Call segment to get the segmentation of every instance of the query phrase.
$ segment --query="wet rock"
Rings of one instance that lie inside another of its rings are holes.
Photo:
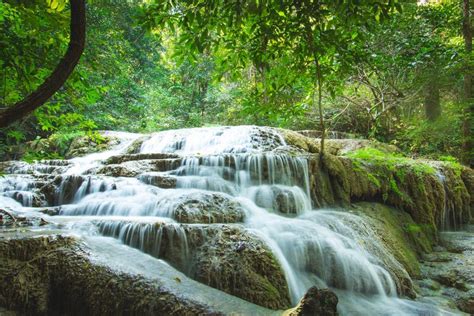
[[[432,291],[438,291],[441,289],[441,285],[437,281],[429,279],[425,279],[420,281],[419,280],[418,284],[420,287],[428,289]]]
[[[150,160],[150,159],[154,160],[161,159],[168,159],[179,158],[179,155],[174,154],[160,153],[147,153],[143,154],[132,154],[113,156],[107,159],[105,163],[108,164],[120,164],[127,161],[146,160]]]
[[[22,214],[16,212],[7,208],[0,208],[0,227],[15,228],[19,227],[36,226],[43,226],[49,224],[48,222],[41,217],[29,214],[26,216]]]
[[[300,188],[278,185],[268,185],[264,186],[260,186],[251,188],[249,194],[258,206],[265,208],[271,211],[287,214],[297,214],[311,207],[310,205],[305,205],[306,197],[304,192]]]
[[[148,140],[150,137],[150,135],[146,135],[142,136],[133,141],[131,145],[127,147],[126,152],[126,154],[136,154],[140,153],[140,149],[144,141]]]
[[[208,237],[194,256],[194,263],[190,274],[198,281],[262,306],[274,309],[284,309],[290,306],[289,296],[285,278],[278,263],[269,249],[257,237],[238,228],[226,226],[219,227],[209,227],[205,233]]]
[[[81,247],[76,239],[59,235],[49,235],[40,237],[16,239],[0,239],[0,278],[5,281],[0,282],[0,305],[24,315],[120,315],[124,314],[145,315],[171,314],[180,315],[221,315],[222,313],[192,299],[179,295],[172,290],[164,287],[156,280],[152,281],[138,275],[133,275],[115,271],[107,267],[90,260],[87,254]]]
[[[421,231],[413,235],[409,230],[415,224],[408,213],[377,203],[359,202],[352,205],[351,211],[362,217],[362,223],[352,223],[349,219],[341,218],[345,223],[349,225],[360,234],[364,238],[373,238],[372,243],[360,242],[360,245],[377,258],[382,266],[390,273],[396,284],[398,293],[412,298],[416,297],[411,278],[419,278],[421,274],[418,258],[421,254],[428,250],[430,245],[428,239]]]
[[[45,207],[44,208],[40,208],[39,207],[38,212],[51,216],[54,216],[59,215],[60,211],[60,207]]]
[[[285,313],[285,315],[294,316],[334,316],[338,315],[337,310],[338,299],[335,293],[328,289],[319,289],[313,285],[307,292],[296,307],[288,313]]]
[[[38,191],[42,194],[48,205],[54,206],[71,203],[74,199],[75,195],[87,177],[78,175],[59,175],[61,176],[56,176],[53,180],[42,186]]]
[[[7,174],[30,174],[34,172],[32,165],[26,162],[22,161],[2,161],[4,162],[0,162],[0,171]]]
[[[180,166],[181,160],[179,159],[147,159],[145,160],[137,160],[125,161],[119,164],[113,164],[105,165],[90,171],[90,173],[97,174],[105,175],[115,177],[135,177],[140,174],[147,172],[161,172],[173,170]]]
[[[446,252],[442,253],[437,252],[433,252],[433,253],[424,254],[422,257],[423,260],[429,262],[449,262],[452,260],[451,256],[447,253]]]
[[[224,194],[215,192],[192,192],[192,193],[184,195],[175,203],[174,210],[172,217],[177,221],[183,223],[232,223],[243,222],[245,214],[243,209],[238,203],[234,201],[228,196]]]
[[[455,305],[461,310],[469,314],[473,314],[474,282],[474,234],[474,226],[468,225],[464,231],[448,232],[442,232],[440,235],[440,242],[449,247],[437,247],[437,251],[425,256],[425,261],[422,262],[422,277],[425,279],[420,283],[422,295],[436,296],[448,301]],[[422,285],[428,282],[432,282],[435,284],[439,284],[439,288],[432,289]],[[449,248],[463,249],[463,251],[448,252]]]
[[[474,313],[474,297],[470,297],[466,298],[463,298],[459,300],[458,299],[457,305],[460,310],[471,315],[473,315]]]
[[[454,287],[454,286],[457,281],[457,277],[455,272],[453,271],[446,271],[445,273],[439,274],[435,277],[438,282],[446,286],[450,287]]]
[[[127,166],[123,165],[113,164],[115,165],[108,165],[101,167],[94,171],[91,172],[98,175],[104,175],[114,177],[134,177],[141,173],[141,172],[149,170],[151,168],[146,164],[141,164],[135,163],[134,165],[128,164]]]
[[[165,189],[176,188],[177,181],[176,177],[161,173],[157,172],[149,172],[147,173],[139,174],[138,179],[141,181],[146,184],[152,185],[161,188]]]
[[[238,226],[220,225],[179,225],[171,223],[142,223],[102,221],[97,223],[100,233],[118,238],[127,244],[166,261],[190,277],[202,283],[262,306],[273,309],[284,309],[290,306],[289,292],[284,274],[272,253],[258,237]]]
[[[431,166],[428,173],[421,170],[415,161],[405,161],[395,166],[381,162],[374,164],[347,157],[334,156],[327,154],[322,157],[312,156],[309,162],[311,189],[311,194],[315,205],[322,207],[326,206],[341,205],[346,206],[355,201],[378,201],[399,208],[410,214],[416,224],[419,224],[424,233],[435,243],[437,230],[449,227],[458,227],[469,222],[472,200],[468,188],[457,171],[448,165],[440,162],[427,161],[419,162]],[[464,171],[474,173],[471,169]],[[439,174],[435,172],[432,170],[438,170]]]

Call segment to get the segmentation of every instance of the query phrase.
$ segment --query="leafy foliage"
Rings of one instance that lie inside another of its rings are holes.
[[[433,158],[449,155],[460,158],[462,141],[461,128],[465,105],[461,99],[463,66],[466,60],[461,33],[462,12],[458,0],[443,0],[421,6],[412,1],[404,2],[383,0],[353,1],[272,0],[186,1],[131,0],[127,1],[93,0],[87,7],[87,48],[78,66],[63,88],[44,106],[27,119],[0,132],[0,152],[8,151],[17,144],[52,137],[65,144],[73,137],[101,129],[145,131],[212,125],[256,124],[298,129],[320,129],[319,119],[323,117],[328,129],[352,133],[397,145],[406,153]],[[68,41],[69,6],[66,0],[1,0],[0,5],[0,107],[11,105],[35,89],[51,71],[65,51]],[[432,91],[438,92],[441,115],[427,118],[426,104]],[[322,111],[317,110],[318,90],[321,94]]]

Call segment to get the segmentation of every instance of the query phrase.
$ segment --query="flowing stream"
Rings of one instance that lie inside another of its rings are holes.
[[[242,218],[245,229],[260,237],[271,250],[283,269],[293,306],[312,285],[331,288],[337,293],[339,300],[338,309],[341,315],[442,315],[450,314],[431,305],[397,297],[397,280],[382,262],[395,260],[388,252],[384,261],[366,249],[379,249],[381,253],[387,252],[360,217],[340,210],[318,210],[313,208],[310,196],[310,180],[307,157],[293,155],[278,132],[273,129],[250,126],[187,129],[154,133],[140,145],[139,154],[164,154],[166,163],[177,164],[175,168],[155,171],[143,170],[138,161],[128,161],[129,166],[139,170],[136,177],[117,177],[101,175],[97,171],[108,158],[125,152],[142,135],[123,133],[112,133],[108,135],[119,139],[120,143],[111,150],[70,160],[66,163],[54,162],[40,162],[34,165],[19,164],[8,172],[12,174],[0,179],[1,204],[13,208],[20,208],[20,202],[24,211],[33,205],[33,190],[39,174],[57,173],[59,183],[52,204],[60,207],[60,214],[49,218],[81,234],[114,236],[124,243],[156,256],[161,257],[161,232],[148,239],[156,222],[165,223],[168,235],[172,230],[176,263],[184,271],[189,252],[189,237],[177,221],[183,201],[192,201],[195,212],[209,217],[209,223],[216,218],[230,219]],[[206,210],[215,200],[228,206],[218,208],[219,215]],[[156,180],[169,180],[174,184],[165,189],[153,185]],[[90,239],[100,243],[100,238]]]

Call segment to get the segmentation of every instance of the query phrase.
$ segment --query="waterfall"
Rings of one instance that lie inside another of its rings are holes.
[[[187,274],[191,268],[188,264],[192,245],[200,245],[208,232],[197,224],[186,230],[178,223],[192,223],[192,219],[199,219],[199,223],[238,223],[265,242],[278,261],[284,272],[292,303],[296,304],[310,286],[316,285],[333,289],[340,299],[339,312],[343,315],[363,314],[367,315],[436,314],[436,308],[397,297],[396,280],[381,260],[366,249],[381,247],[375,236],[362,236],[343,220],[349,218],[354,225],[359,225],[360,218],[342,211],[313,209],[310,193],[310,178],[307,159],[304,155],[296,156],[285,150],[288,146],[277,130],[263,127],[240,126],[230,127],[187,129],[155,133],[141,144],[139,154],[172,153],[182,157],[179,167],[164,171],[144,170],[136,177],[111,177],[93,173],[108,158],[122,153],[141,135],[120,133],[112,134],[121,140],[119,145],[108,151],[74,159],[60,166],[41,164],[19,166],[9,172],[21,174],[0,179],[0,193],[5,197],[11,197],[26,206],[31,206],[32,197],[28,195],[35,186],[27,174],[60,174],[56,193],[56,203],[61,206],[59,220],[70,221],[69,229],[81,229],[89,234],[100,234],[114,237],[131,246],[157,257],[167,260]],[[167,189],[152,185],[157,178],[173,179]]]

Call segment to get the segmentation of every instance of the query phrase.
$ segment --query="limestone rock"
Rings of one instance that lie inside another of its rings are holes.
[[[174,154],[160,153],[148,153],[146,154],[130,154],[113,156],[107,159],[105,163],[108,164],[119,164],[127,161],[146,160],[151,159],[155,160],[160,159],[166,159],[179,158],[179,155]]]
[[[209,225],[191,225],[168,223],[134,223],[121,221],[114,223],[110,221],[97,222],[100,232],[105,235],[120,238],[124,243],[164,260],[193,279],[256,304],[273,309],[284,309],[290,306],[289,293],[284,273],[270,250],[266,246],[257,236],[248,232],[239,226],[221,225],[217,224]]]
[[[119,140],[113,137],[104,137],[103,142],[99,143],[96,142],[88,136],[81,136],[75,138],[71,143],[65,155],[67,159],[86,155],[87,154],[108,150],[110,147],[119,143]]]
[[[87,253],[82,249],[74,238],[57,235],[49,235],[33,238],[11,239],[0,239],[0,278],[5,281],[0,282],[0,306],[28,315],[98,315],[111,314],[120,315],[124,314],[147,315],[170,314],[181,315],[222,315],[223,313],[212,309],[204,304],[182,296],[154,281],[150,281],[140,276],[118,272],[89,259]]]
[[[179,222],[184,223],[230,223],[243,222],[245,214],[240,205],[225,194],[214,192],[202,192],[198,191],[184,195],[176,202],[174,211],[172,217]]]
[[[338,315],[337,310],[338,299],[335,293],[328,289],[319,289],[313,285],[307,292],[296,307],[285,315],[292,316],[334,316]]]
[[[176,188],[177,181],[176,177],[165,174],[158,172],[147,172],[139,175],[138,178],[141,181],[146,184],[152,185],[161,188],[165,189]]]

